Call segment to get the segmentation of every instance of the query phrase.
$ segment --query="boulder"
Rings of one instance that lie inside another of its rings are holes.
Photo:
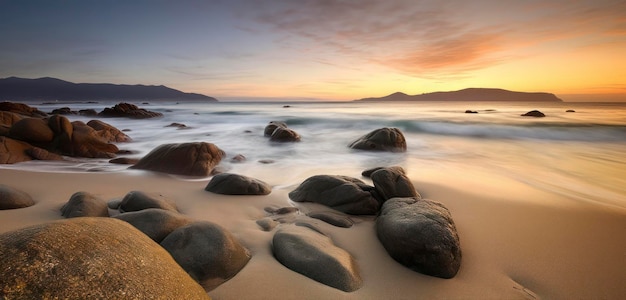
[[[301,139],[298,133],[291,129],[282,127],[277,127],[274,131],[270,137],[270,141],[275,142],[297,142],[301,140]]]
[[[209,299],[206,293],[172,258],[163,248],[127,223],[111,218],[72,218],[17,230],[0,235],[0,297],[8,299],[99,299],[116,298],[143,299],[147,297],[158,299]]]
[[[73,130],[73,126],[67,117],[62,116],[58,115],[52,115],[48,120],[48,125],[54,133],[54,139],[51,145],[51,148],[56,150],[61,153],[70,154],[72,150],[71,141],[72,143]]]
[[[378,238],[391,257],[403,265],[417,272],[432,276],[443,278],[453,278],[457,273],[461,263],[461,249],[456,228],[449,212],[443,204],[431,200],[411,198],[393,198],[386,201],[383,205],[379,216],[376,221],[376,230]]]
[[[399,129],[395,128],[379,128],[361,137],[350,144],[349,147],[353,149],[358,149],[362,150],[375,151],[401,152],[405,152],[407,148],[405,137]]]
[[[143,210],[123,213],[115,216],[114,217],[129,223],[155,241],[155,242],[160,243],[165,237],[178,228],[193,222],[190,218],[176,212],[172,211],[155,208],[150,208]]]
[[[146,193],[141,191],[132,191],[127,193],[120,203],[119,208],[120,212],[138,211],[151,208],[155,208],[177,212],[179,212],[174,202],[159,194],[150,193]]]
[[[98,112],[93,109],[82,109],[84,110],[79,110],[79,115],[84,116],[91,116],[89,117],[97,116],[98,114]]]
[[[106,108],[98,114],[99,116],[110,117],[124,117],[136,119],[152,118],[164,116],[158,112],[149,111],[145,109],[137,107],[136,105],[122,102],[110,108]]]
[[[270,121],[268,125],[267,124],[264,130],[264,136],[269,137],[270,137],[275,130],[279,127],[286,128],[288,127],[286,123],[278,121]]]
[[[204,142],[196,142],[194,143],[170,144],[162,145],[156,148],[142,158],[130,168],[154,171],[178,175],[197,176],[207,176],[211,173],[213,169],[221,160],[225,154],[220,148],[213,144]]]
[[[23,116],[40,118],[45,117],[48,115],[46,113],[22,103],[4,102],[0,102],[0,111],[6,111],[18,114]]]
[[[288,268],[303,275],[328,286],[347,292],[351,292],[359,289],[362,285],[362,281],[355,261],[351,255],[343,249],[336,246],[329,237],[303,226],[282,226],[274,235],[272,241],[272,250],[275,257],[279,262]]]
[[[11,126],[24,117],[16,113],[11,112],[7,111],[0,111],[0,125],[5,125],[9,127]]]
[[[12,164],[20,162],[28,161],[32,160],[32,157],[26,153],[27,150],[33,148],[30,144],[20,141],[9,138],[8,137],[0,136],[0,164]]]
[[[400,197],[410,197],[421,198],[420,194],[415,189],[410,179],[406,176],[403,168],[396,166],[397,167],[382,168],[372,172],[370,176],[378,194],[383,202],[391,198]]]
[[[50,152],[44,149],[36,147],[32,147],[25,150],[25,153],[28,155],[33,159],[38,160],[55,160],[59,161],[64,159],[62,156],[55,153]]]
[[[526,113],[521,115],[521,116],[536,117],[545,117],[545,114],[537,110],[533,110]]]
[[[68,107],[63,107],[59,108],[52,110],[51,114],[66,115],[78,114],[76,113],[78,112],[73,111]]]
[[[348,216],[344,214],[332,211],[324,211],[320,212],[313,212],[306,215],[312,218],[318,219],[334,226],[345,228],[349,228],[354,225],[354,221]]]
[[[109,124],[99,120],[91,120],[86,124],[90,127],[96,130],[98,136],[100,136],[104,141],[109,142],[129,142],[133,140],[120,130]]]
[[[217,175],[216,175],[210,180],[205,189],[207,191],[219,194],[232,195],[266,195],[271,193],[271,186],[260,180],[237,174],[227,173],[222,173]]]
[[[312,202],[319,203],[348,214],[359,215],[373,215],[377,213],[380,205],[375,195],[374,187],[368,185],[358,179],[346,176],[336,175],[317,175],[308,178],[303,182],[294,190],[289,193],[290,199],[297,202]]]
[[[185,271],[208,291],[213,289],[234,276],[247,264],[251,257],[249,251],[229,232],[217,224],[205,221],[198,221],[178,228],[171,233],[161,242],[161,246],[166,249]]]
[[[25,192],[3,184],[0,184],[0,210],[16,209],[21,208],[29,207],[35,204],[35,202],[30,195]]]
[[[9,133],[9,135],[11,138],[19,140],[30,143],[39,143],[39,144],[52,142],[54,137],[54,133],[52,129],[47,124],[46,120],[39,118],[23,118],[11,126]]]
[[[90,158],[110,158],[115,157],[115,155],[119,150],[116,146],[107,142],[99,136],[95,129],[92,128],[80,121],[75,121],[71,123],[73,127],[71,141],[69,147],[65,145],[59,145],[63,149],[69,148],[69,155],[74,156]]]
[[[108,217],[109,215],[107,204],[104,200],[99,198],[92,194],[85,192],[75,192],[70,198],[68,202],[61,207],[61,215],[67,218],[82,217]]]

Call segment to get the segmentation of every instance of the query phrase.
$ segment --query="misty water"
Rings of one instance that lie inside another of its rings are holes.
[[[125,129],[134,142],[117,144],[120,149],[134,151],[128,157],[139,158],[161,144],[203,141],[213,143],[227,153],[220,166],[227,171],[262,179],[277,188],[291,188],[310,176],[320,174],[339,174],[360,178],[361,171],[372,167],[398,165],[406,169],[410,178],[419,181],[442,180],[451,187],[469,178],[487,185],[498,182],[495,178],[507,178],[540,189],[558,193],[577,201],[591,201],[612,206],[626,208],[626,103],[463,103],[404,103],[307,102],[279,103],[220,102],[216,103],[160,103],[138,104],[143,108],[164,113],[161,118],[139,120],[120,118],[107,118],[102,120],[120,129]],[[349,149],[346,145],[365,134],[380,127],[397,127],[405,134],[408,149],[406,153],[367,152]],[[126,170],[127,166],[110,164],[107,159],[73,159],[67,162],[50,162],[34,161],[1,167],[56,172],[141,172]],[[264,127],[271,121],[282,121],[302,136],[301,143],[273,143],[263,136]],[[115,103],[96,103],[56,104],[31,104],[46,112],[66,105],[75,110],[92,108],[98,111]],[[546,118],[520,117],[523,113],[536,109],[546,114]],[[247,158],[244,163],[231,163],[231,158],[239,153]],[[88,121],[93,118],[69,115],[70,120]],[[166,127],[173,122],[185,124],[188,128]],[[479,112],[474,114],[464,113],[467,109]],[[186,181],[199,179],[179,178]]]

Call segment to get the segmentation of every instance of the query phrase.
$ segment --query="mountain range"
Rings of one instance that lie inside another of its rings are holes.
[[[153,85],[135,85],[100,83],[74,83],[54,78],[47,77],[35,79],[30,79],[14,77],[0,79],[0,101],[23,101],[27,100],[48,101],[78,101],[101,100],[122,100],[126,101],[141,100],[185,100],[206,101],[213,102],[218,100],[214,98],[201,94],[191,93],[187,93],[161,85],[157,86]]]
[[[468,88],[456,91],[436,92],[413,95],[408,95],[404,93],[398,92],[382,97],[365,98],[354,101],[366,101],[370,102],[385,101],[471,101],[475,102],[486,101],[508,101],[531,102],[562,102],[562,100],[552,93],[538,92],[519,92],[493,88]]]

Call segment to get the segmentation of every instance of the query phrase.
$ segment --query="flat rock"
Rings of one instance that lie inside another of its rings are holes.
[[[0,297],[8,299],[106,299],[111,298],[140,299],[150,298],[161,299],[210,299],[206,293],[172,258],[163,248],[127,223],[111,218],[72,218],[17,230],[0,235]]]
[[[389,199],[397,197],[409,197],[422,198],[416,190],[410,179],[406,176],[403,168],[395,166],[397,167],[382,168],[372,172],[370,176],[378,194],[383,202]]]
[[[35,204],[35,202],[29,194],[21,190],[2,184],[0,184],[0,210],[15,209],[29,207]]]
[[[193,142],[195,143],[167,144],[159,146],[142,158],[134,165],[130,168],[146,170],[179,175],[196,176],[206,176],[210,175],[214,168],[226,154],[214,144],[203,142]]]
[[[306,227],[298,226],[284,226],[277,230],[272,241],[272,251],[277,260],[288,268],[321,283],[346,292],[351,292],[359,289],[362,285],[362,281],[355,261],[351,255],[345,250],[334,245],[330,238]]]
[[[159,194],[153,193],[147,193],[140,191],[131,191],[125,195],[121,202],[118,209],[122,212],[138,211],[150,208],[155,208],[177,212],[179,212],[174,202]]]
[[[349,146],[350,148],[355,149],[371,151],[405,152],[407,148],[405,137],[398,128],[386,128],[377,129],[367,134],[352,142]]]
[[[219,194],[232,195],[266,195],[271,193],[271,186],[260,180],[237,174],[229,173],[222,173],[217,175],[216,175],[210,180],[205,189],[207,191]]]
[[[67,218],[82,217],[109,217],[107,202],[90,193],[81,191],[73,194],[68,201],[68,202],[61,207],[61,215]]]
[[[155,208],[151,208],[143,210],[123,213],[115,216],[114,217],[129,223],[155,241],[159,243],[168,235],[175,230],[192,222],[191,219],[179,213],[172,211]]]
[[[457,274],[461,263],[461,249],[456,228],[449,212],[443,204],[431,200],[410,198],[393,198],[386,201],[383,205],[379,216],[376,221],[376,229],[378,238],[391,257],[406,267],[423,274],[443,278],[452,278]]]

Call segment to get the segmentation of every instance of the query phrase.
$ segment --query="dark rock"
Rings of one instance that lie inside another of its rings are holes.
[[[16,113],[5,111],[0,111],[0,125],[5,125],[9,127],[16,123],[18,121],[24,118],[24,117]]]
[[[355,149],[374,151],[405,152],[407,148],[405,137],[399,129],[395,128],[380,128],[369,133],[352,142],[349,146],[350,148]]]
[[[207,191],[219,194],[234,195],[266,195],[271,193],[271,186],[260,180],[237,174],[227,173],[222,173],[217,175],[216,175],[210,180],[205,189]]]
[[[188,128],[185,124],[179,123],[173,122],[175,123],[172,123],[164,127],[175,127],[179,129],[184,129]]]
[[[116,164],[129,165],[133,165],[135,164],[140,160],[135,158],[120,157],[118,158],[116,158],[109,160],[109,163]]]
[[[270,141],[275,142],[297,142],[301,139],[298,133],[291,129],[282,127],[277,127],[274,131],[270,137]]]
[[[294,190],[289,193],[290,199],[297,202],[311,202],[320,203],[342,212],[355,215],[373,215],[377,213],[380,205],[374,195],[374,187],[368,185],[358,179],[346,176],[334,175],[317,175],[308,178]]]
[[[82,217],[109,217],[108,207],[106,202],[92,194],[85,192],[77,192],[72,195],[67,203],[61,207],[61,215],[67,218]]]
[[[109,142],[129,142],[133,140],[121,131],[113,126],[107,123],[103,122],[99,120],[92,120],[87,123],[87,125],[95,130],[96,130],[97,135],[101,137],[104,141]]]
[[[62,116],[58,115],[52,115],[48,120],[48,126],[54,133],[54,139],[49,148],[55,149],[60,153],[71,154],[72,150],[72,146],[73,126],[67,117]]]
[[[29,161],[33,158],[25,152],[32,147],[34,147],[27,143],[2,136],[0,136],[0,164],[12,164],[20,162]]]
[[[521,115],[521,116],[538,117],[545,117],[545,114],[537,110],[533,110],[526,113]]]
[[[152,118],[164,116],[160,113],[146,110],[147,109],[140,108],[133,104],[127,103],[122,102],[110,108],[106,108],[97,115],[108,117],[124,117],[137,119]]]
[[[79,110],[79,115],[84,116],[96,116],[99,114],[93,109],[82,109],[84,110]]]
[[[377,236],[391,257],[403,265],[417,272],[441,278],[451,278],[455,276],[459,269],[461,262],[461,250],[458,236],[455,225],[448,210],[441,203],[425,199],[405,198],[391,198],[384,203],[376,223]]]
[[[256,221],[257,225],[259,225],[263,231],[270,231],[274,229],[279,223],[271,218],[267,217],[266,218],[260,219]]]
[[[288,268],[321,283],[346,292],[351,292],[359,289],[362,285],[362,280],[353,257],[347,252],[341,248],[335,246],[330,238],[307,228],[299,226],[286,226],[279,229],[274,235],[272,242],[272,251],[277,260]]]
[[[61,107],[63,108],[58,108],[53,110],[51,113],[52,114],[67,115],[78,114],[74,111],[73,111],[68,107]]]
[[[567,111],[565,112],[572,113],[576,111],[572,109],[568,109],[569,110],[565,110]]]
[[[131,168],[147,170],[179,175],[198,176],[208,176],[216,165],[220,162],[225,153],[214,144],[203,142],[197,142],[193,143],[169,144],[161,145],[150,152]]]
[[[35,108],[22,103],[4,102],[0,102],[0,111],[6,111],[15,113],[23,116],[40,118],[48,116],[47,114]]]
[[[35,204],[35,202],[30,195],[23,191],[7,186],[3,184],[0,184],[0,210],[16,209],[21,208],[29,207]]]
[[[270,159],[261,159],[263,160],[258,160],[259,163],[264,164],[270,164],[275,163],[275,161]]]
[[[471,110],[466,110],[465,113],[473,114],[477,114],[479,112]]]
[[[246,161],[246,157],[245,156],[241,154],[238,154],[234,156],[231,160],[231,162],[235,163],[239,163],[244,162]]]
[[[247,264],[251,257],[249,251],[229,232],[217,224],[205,222],[195,222],[178,228],[171,233],[161,242],[161,246],[166,249],[185,271],[208,291],[213,289],[234,276]]]
[[[45,120],[40,118],[23,118],[11,126],[9,133],[9,135],[11,138],[19,140],[30,143],[47,143],[52,142],[54,137],[54,133]]]
[[[283,122],[277,121],[270,121],[268,125],[267,124],[264,130],[264,136],[269,137],[272,135],[272,134],[278,127],[287,128],[287,124]]]
[[[369,169],[363,171],[361,174],[364,177],[370,178],[371,174],[376,171],[385,168],[383,167],[377,167]]]
[[[114,217],[129,223],[155,241],[159,243],[168,235],[175,230],[192,222],[191,219],[176,212],[172,211],[155,208],[151,208],[143,210],[123,213],[115,216]]]
[[[55,153],[50,152],[44,149],[36,147],[27,148],[24,152],[31,157],[36,160],[44,160],[48,161],[53,160],[60,161],[65,159],[62,156]]]
[[[145,193],[141,191],[132,191],[127,193],[120,204],[119,209],[122,212],[138,211],[150,208],[155,208],[177,212],[179,212],[174,202],[168,199],[161,195],[157,194],[152,194]]]
[[[0,294],[3,299],[99,299],[115,298],[142,299],[149,297],[168,299],[209,299],[205,291],[189,277],[164,249],[127,223],[111,218],[72,218],[17,230],[0,235]]]
[[[354,225],[354,221],[348,216],[337,212],[329,211],[325,211],[321,212],[315,212],[307,214],[309,217],[321,220],[325,222],[334,226],[345,228],[349,228]]]
[[[420,194],[415,189],[410,179],[406,176],[403,168],[397,166],[395,167],[384,168],[374,171],[370,176],[378,194],[383,202],[391,198],[400,197],[410,197],[421,198]]]

